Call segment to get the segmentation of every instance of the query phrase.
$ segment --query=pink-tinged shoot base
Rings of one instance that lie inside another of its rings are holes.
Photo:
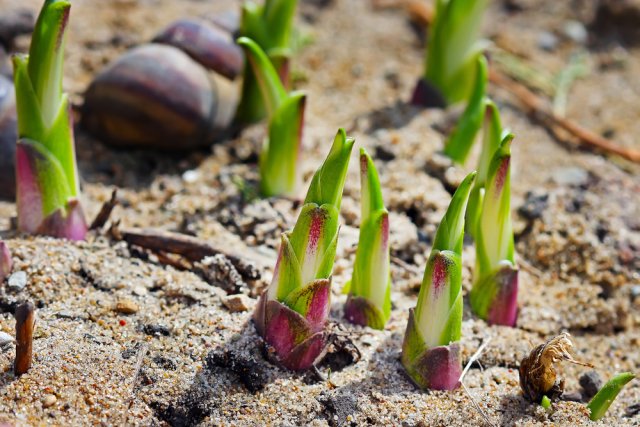
[[[11,273],[12,269],[12,260],[9,248],[4,241],[0,241],[0,282],[4,281],[5,278]]]
[[[46,190],[43,186],[60,184],[51,182],[41,182],[39,168],[54,168],[50,159],[32,145],[27,143],[18,143],[16,153],[17,195],[18,224],[20,230],[32,234],[46,235],[58,238],[66,238],[72,240],[84,240],[87,231],[87,227],[79,200],[73,198],[65,201],[66,205],[65,209],[59,209],[45,217],[43,211],[43,195]]]
[[[363,327],[368,326],[372,328],[381,330],[384,329],[385,324],[384,317],[377,308],[370,301],[365,298],[350,295],[347,300],[344,307],[344,318],[353,324],[363,326]]]
[[[511,266],[505,266],[499,270],[494,277],[496,282],[497,292],[492,304],[487,314],[487,323],[494,325],[501,325],[514,327],[516,325],[518,309],[517,305],[518,285],[518,270]]]
[[[307,312],[304,316],[278,301],[268,299],[267,292],[263,293],[254,313],[254,320],[257,332],[261,335],[265,342],[267,349],[267,355],[276,363],[288,369],[297,371],[307,369],[322,358],[326,349],[326,337],[325,328],[329,311],[331,280],[319,279],[306,286],[313,295],[309,301]]]
[[[408,375],[415,384],[422,389],[443,390],[451,390],[460,386],[459,379],[462,373],[462,369],[459,343],[455,342],[445,346],[439,346],[427,348],[417,327],[413,309],[410,309],[408,325],[404,338],[401,361]]]
[[[411,98],[410,103],[413,105],[428,108],[435,108],[442,109],[446,107],[447,103],[440,90],[428,81],[421,77],[417,82],[417,83]]]

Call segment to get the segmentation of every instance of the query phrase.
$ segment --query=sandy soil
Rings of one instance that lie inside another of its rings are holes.
[[[33,369],[18,379],[12,374],[13,344],[0,348],[0,420],[16,425],[378,425],[433,426],[481,425],[485,423],[464,391],[426,393],[416,390],[404,375],[398,358],[409,308],[415,305],[419,283],[434,232],[460,176],[473,167],[475,155],[464,168],[449,168],[436,159],[451,112],[423,111],[404,105],[422,68],[422,45],[401,9],[374,10],[367,1],[336,0],[321,8],[321,2],[302,1],[297,27],[313,41],[294,58],[298,87],[309,92],[304,144],[307,176],[316,168],[340,125],[375,155],[391,217],[394,261],[391,322],[383,332],[352,326],[342,321],[340,288],[350,276],[357,239],[359,185],[355,158],[345,188],[340,245],[335,268],[332,318],[337,350],[315,373],[294,374],[265,362],[250,317],[257,292],[270,281],[280,233],[295,223],[297,202],[280,199],[261,200],[249,197],[257,179],[255,162],[265,127],[258,125],[209,149],[178,156],[139,151],[114,151],[78,128],[77,141],[85,208],[91,218],[116,186],[121,204],[112,215],[125,226],[152,227],[195,235],[257,264],[262,278],[230,284],[229,261],[223,256],[196,272],[178,270],[139,250],[97,234],[81,244],[20,235],[10,229],[15,204],[0,201],[0,233],[13,251],[16,272],[27,273],[25,288],[0,287],[0,331],[13,334],[15,303],[30,298],[39,306]],[[601,422],[591,423],[583,403],[562,401],[549,412],[524,400],[519,390],[517,366],[533,346],[566,329],[574,336],[576,358],[593,363],[603,380],[620,371],[640,371],[640,177],[637,166],[577,149],[556,139],[520,112],[507,93],[491,86],[490,92],[501,106],[504,124],[514,130],[513,204],[522,277],[518,328],[489,327],[465,308],[462,343],[466,361],[487,338],[490,345],[464,379],[469,392],[496,425],[640,425],[640,415],[631,406],[640,402],[640,381],[630,383]],[[623,145],[639,147],[640,52],[633,43],[589,24],[597,13],[593,2],[511,0],[492,4],[485,23],[485,34],[501,47],[521,55],[524,62],[547,73],[558,73],[577,49],[586,50],[589,74],[575,83],[568,96],[567,116]],[[201,16],[238,7],[239,1],[120,0],[111,2],[73,1],[64,86],[78,105],[93,75],[129,46],[143,43],[176,17]],[[583,46],[564,35],[569,20],[581,21],[588,29],[589,43]],[[228,289],[246,294],[247,311],[231,312],[224,303]],[[563,365],[568,392],[580,392],[578,379],[587,369]],[[0,0],[0,13],[20,7],[38,10],[38,0]],[[464,248],[464,288],[468,292],[475,251],[470,245]],[[552,53],[538,47],[541,32],[557,34],[558,45]],[[121,313],[123,304],[133,313]]]

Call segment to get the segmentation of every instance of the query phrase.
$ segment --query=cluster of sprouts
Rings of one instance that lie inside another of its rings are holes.
[[[483,128],[482,149],[477,170],[468,174],[457,189],[437,229],[415,307],[410,312],[402,346],[401,362],[412,381],[420,388],[446,390],[458,388],[462,371],[460,343],[463,317],[462,258],[465,230],[474,240],[476,255],[472,289],[468,296],[473,313],[493,325],[515,326],[517,321],[518,272],[515,257],[510,195],[512,134],[502,128],[498,108],[486,95],[488,65],[477,37],[486,0],[436,0],[436,19],[431,29],[424,81],[435,87],[447,105],[465,100],[467,104],[459,123],[446,142],[445,153],[458,163],[465,163],[478,132]],[[67,0],[46,0],[36,24],[28,56],[13,57],[18,117],[17,168],[18,225],[22,231],[78,240],[84,239],[87,229],[79,200],[80,194],[69,102],[62,89],[64,43],[70,5]],[[333,267],[339,235],[342,194],[355,141],[340,128],[325,160],[313,176],[294,228],[283,234],[272,281],[261,297],[254,313],[255,326],[273,361],[291,370],[309,369],[324,356],[327,344]],[[266,115],[269,129],[259,160],[262,195],[295,197],[302,179],[299,169],[306,94],[288,90],[291,26],[297,2],[293,0],[266,0],[264,5],[244,2],[239,44],[246,54],[242,100],[237,114],[240,121],[253,123]],[[390,223],[374,161],[363,147],[359,154],[361,214],[359,236],[352,277],[345,287],[344,318],[353,324],[383,330],[391,315]],[[553,363],[562,360],[573,361],[567,334],[538,347],[523,362],[520,372],[525,395],[536,402],[556,396],[560,389]],[[592,419],[599,419],[620,390],[634,375],[627,373],[615,377],[588,404]],[[11,258],[7,245],[0,240],[0,283],[11,272]]]

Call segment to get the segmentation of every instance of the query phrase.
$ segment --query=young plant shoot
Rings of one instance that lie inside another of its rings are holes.
[[[287,93],[278,76],[275,69],[265,53],[254,41],[245,37],[240,37],[238,42],[244,49],[261,91],[268,115],[269,121],[269,133],[264,145],[260,158],[261,192],[265,197],[278,196],[295,196],[300,178],[300,174],[297,167],[299,163],[306,96],[301,92]]]
[[[485,103],[482,148],[478,165],[478,174],[473,189],[471,193],[467,210],[466,224],[466,232],[475,238],[482,206],[489,166],[494,153],[499,149],[503,136],[503,131],[500,118],[499,110],[493,101],[487,99]]]
[[[71,4],[64,0],[46,0],[39,16],[33,33],[28,56],[13,56],[19,138],[16,150],[17,199],[18,225],[22,231],[75,240],[84,240],[87,228],[79,200],[79,187],[75,153],[73,131],[67,95],[62,92],[63,59],[65,40],[65,32]]]
[[[390,316],[391,304],[390,250],[389,245],[389,223],[388,212],[384,206],[378,175],[373,161],[363,147],[360,152],[361,200],[361,221],[359,239],[352,279],[346,286],[349,295],[344,308],[345,318],[352,323],[377,329],[383,329]]]
[[[462,257],[465,212],[469,196],[476,175],[474,171],[465,178],[456,191],[436,233],[432,251],[428,260],[415,309],[411,309],[403,343],[401,361],[411,379],[422,389],[450,390],[458,387],[462,369],[459,341],[461,334],[463,307],[461,283]]]
[[[485,113],[486,103],[485,94],[487,83],[488,68],[486,59],[483,55],[479,55],[474,63],[475,65],[475,83],[471,97],[458,123],[445,143],[444,153],[454,161],[460,164],[464,163],[475,141],[477,135],[482,125]]]
[[[636,377],[634,373],[628,372],[618,374],[609,380],[596,394],[587,405],[590,412],[590,419],[593,421],[597,421],[603,417],[612,403],[625,385]]]
[[[427,44],[425,71],[424,77],[420,80],[414,92],[412,102],[417,105],[432,106],[443,106],[469,99],[474,85],[476,62],[484,47],[484,43],[478,40],[483,13],[488,5],[488,0],[436,0],[435,17],[431,27]]]
[[[240,30],[240,35],[254,40],[264,51],[276,70],[284,86],[288,88],[289,78],[289,62],[291,54],[291,40],[292,24],[297,5],[297,0],[265,0],[264,5],[259,5],[250,0],[246,0],[242,7]],[[241,99],[236,114],[237,121],[241,123],[254,123],[265,117],[266,111],[255,70],[251,65],[246,64],[243,79]]]
[[[515,326],[517,315],[518,272],[514,257],[514,239],[511,220],[510,205],[510,164],[511,160],[510,147],[513,135],[508,133],[503,139],[499,148],[495,153],[489,166],[484,197],[476,235],[476,262],[473,287],[470,294],[471,307],[476,314],[491,324]]]
[[[261,297],[254,315],[254,321],[258,332],[263,338],[268,349],[267,353],[273,356],[276,362],[291,370],[303,370],[308,368],[323,354],[326,343],[325,327],[330,308],[331,275],[336,251],[339,225],[339,212],[349,159],[354,143],[353,138],[347,138],[344,129],[339,129],[327,158],[314,175],[294,229],[282,235],[280,251],[271,284]]]

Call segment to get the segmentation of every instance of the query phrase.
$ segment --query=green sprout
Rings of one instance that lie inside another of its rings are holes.
[[[437,88],[448,104],[453,104],[470,98],[475,78],[476,62],[484,48],[485,43],[478,40],[483,13],[488,5],[488,0],[436,0],[435,16],[428,39],[424,79]]]
[[[289,77],[289,64],[292,48],[292,24],[297,5],[297,0],[266,0],[262,6],[247,0],[242,7],[240,30],[240,35],[254,40],[264,51],[276,70],[284,86],[288,87]],[[254,68],[247,63],[244,73],[241,98],[236,115],[237,120],[242,123],[253,123],[265,117],[266,113],[264,102],[260,93],[259,83]]]
[[[359,239],[355,260],[353,276],[351,280],[345,287],[345,291],[350,293],[344,309],[345,317],[352,323],[377,329],[383,329],[390,316],[391,308],[391,293],[389,230],[389,224],[388,211],[385,209],[378,175],[373,161],[363,147],[360,152],[361,194],[361,221]]]
[[[17,55],[13,57],[19,139],[16,150],[17,199],[18,225],[22,231],[78,240],[84,239],[87,228],[79,201],[79,187],[75,153],[73,131],[68,98],[62,90],[63,62],[65,33],[71,4],[64,0],[46,0],[36,23],[32,38],[28,56]]]
[[[261,191],[264,196],[295,196],[300,178],[298,169],[300,154],[306,95],[296,90],[288,95],[278,76],[275,69],[265,53],[255,42],[248,38],[242,37],[238,39],[238,44],[243,47],[253,70],[264,100],[269,119],[269,135],[265,142],[260,158]]]
[[[12,259],[10,251],[8,247],[4,241],[0,240],[0,283],[4,281],[5,278],[9,276],[12,270]]]
[[[464,232],[465,211],[476,173],[472,172],[465,178],[456,191],[446,213],[437,230],[433,248],[427,263],[415,310],[411,310],[403,344],[401,360],[411,379],[421,388],[448,390],[458,387],[462,369],[459,340],[461,336],[463,306],[461,281],[462,267],[462,252]]]
[[[466,231],[472,236],[476,236],[476,231],[481,212],[482,204],[489,167],[493,154],[497,151],[504,136],[501,123],[499,110],[493,101],[487,99],[485,103],[482,148],[478,165],[478,175],[471,193],[467,210],[466,225]]]
[[[474,273],[474,283],[470,295],[471,307],[476,314],[491,324],[514,326],[517,318],[518,271],[515,262],[514,240],[510,208],[510,172],[511,158],[510,147],[513,135],[508,133],[503,139],[499,148],[494,155],[489,166],[484,197],[482,203],[482,209],[476,231],[476,263]]]
[[[590,419],[593,421],[597,421],[603,417],[612,403],[625,385],[636,377],[634,373],[626,372],[617,375],[610,379],[596,394],[587,405],[587,407],[590,411]]]
[[[487,102],[485,96],[487,82],[488,68],[486,59],[483,55],[479,55],[474,63],[475,79],[475,84],[473,87],[473,92],[465,109],[456,126],[446,142],[444,150],[444,153],[457,163],[464,163],[474,143],[482,124]]]
[[[349,160],[354,143],[353,138],[347,138],[344,129],[340,129],[323,164],[313,176],[305,201],[293,230],[282,235],[281,246],[272,282],[261,298],[254,314],[255,325],[277,362],[289,369],[300,370],[309,368],[322,353],[326,344],[327,333],[325,329],[330,308],[330,298],[331,276],[336,252],[339,226],[339,213]]]

